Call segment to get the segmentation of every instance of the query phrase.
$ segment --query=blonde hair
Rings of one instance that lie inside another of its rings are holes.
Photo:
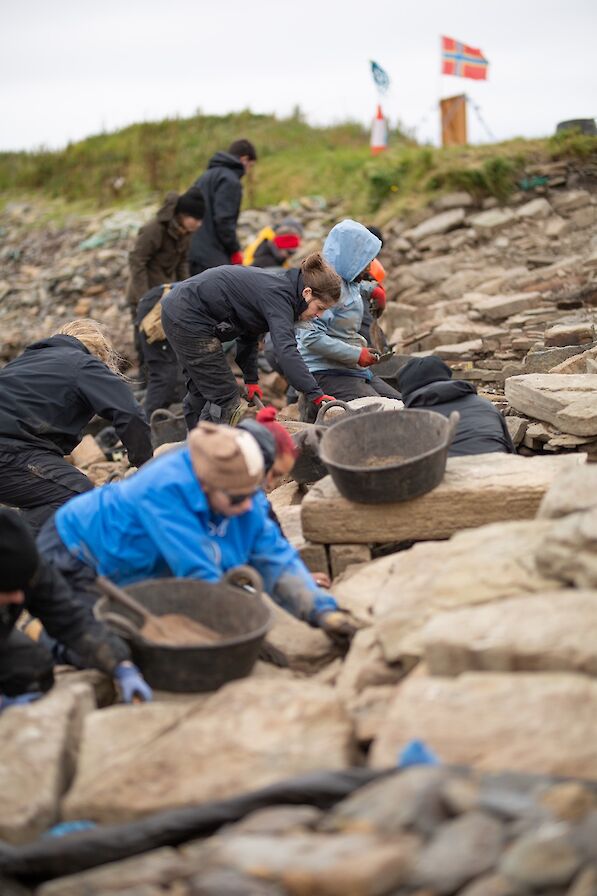
[[[334,304],[340,299],[341,291],[341,278],[333,268],[328,264],[320,253],[314,252],[309,255],[302,261],[301,266],[305,286],[311,288],[314,297],[330,306]]]
[[[123,359],[112,346],[101,324],[91,318],[79,318],[63,325],[54,335],[66,335],[78,339],[89,351],[103,362],[114,373],[122,376],[120,368]]]

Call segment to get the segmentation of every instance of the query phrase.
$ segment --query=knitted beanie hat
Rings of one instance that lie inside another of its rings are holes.
[[[289,433],[281,424],[276,421],[276,412],[272,405],[259,410],[256,416],[257,422],[271,433],[275,440],[276,452],[277,455],[291,454],[296,459],[299,453],[298,449]]]
[[[254,437],[258,444],[262,453],[264,463],[265,473],[269,472],[274,463],[276,455],[276,442],[273,434],[269,432],[267,428],[250,418],[244,418],[238,425],[237,429],[247,431]]]
[[[261,450],[255,439],[247,432],[224,425],[202,422],[189,433],[188,440],[193,468],[202,485],[214,489],[220,489],[231,494],[250,494],[261,486],[264,476],[264,464]]]
[[[0,592],[11,592],[24,589],[34,576],[39,564],[39,558],[32,532],[29,527],[16,512],[8,509],[1,509],[0,514]]]
[[[186,192],[178,197],[175,208],[175,214],[181,214],[189,216],[197,220],[202,220],[205,213],[205,204],[203,196],[199,188],[192,187]]]

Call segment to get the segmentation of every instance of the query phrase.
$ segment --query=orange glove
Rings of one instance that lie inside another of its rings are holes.
[[[370,299],[372,310],[377,311],[380,315],[386,307],[386,293],[384,287],[379,285],[371,292]]]
[[[362,367],[368,367],[379,362],[379,356],[372,352],[366,347],[361,350],[358,361],[358,365]]]
[[[236,251],[230,258],[230,263],[233,265],[243,265],[243,253],[240,251]]]

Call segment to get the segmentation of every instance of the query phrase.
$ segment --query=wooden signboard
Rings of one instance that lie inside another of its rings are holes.
[[[466,100],[466,95],[451,96],[440,100],[442,136],[442,146],[446,146],[463,145],[467,143]]]

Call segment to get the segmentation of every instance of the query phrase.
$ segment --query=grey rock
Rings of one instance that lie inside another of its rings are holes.
[[[459,191],[446,194],[436,199],[433,203],[434,207],[439,211],[443,211],[456,208],[471,208],[475,203],[473,197],[467,192],[463,191]]]
[[[537,519],[557,519],[579,511],[587,510],[597,506],[597,467],[591,464],[586,464],[576,469],[563,472],[552,484],[544,496],[539,507],[537,514]]]
[[[494,867],[500,856],[504,839],[504,830],[497,820],[482,812],[473,811],[443,825],[432,839],[422,850],[417,860],[411,882],[440,894],[450,894],[477,876],[486,873]]]
[[[412,230],[406,232],[404,235],[413,242],[417,243],[430,236],[437,234],[442,234],[459,226],[464,222],[466,214],[464,208],[459,208],[446,211],[427,219]]]
[[[237,871],[222,869],[214,869],[197,875],[188,882],[188,890],[189,896],[287,896],[288,891],[276,883],[258,879]]]
[[[596,346],[596,342],[592,346],[582,345],[574,345],[537,351],[530,351],[524,358],[524,362],[525,373],[549,373],[550,370],[569,358],[582,354],[590,348]]]
[[[522,837],[507,850],[499,864],[499,871],[507,877],[518,883],[535,888],[568,884],[582,865],[582,858],[571,839],[569,826],[563,823],[549,823]]]

